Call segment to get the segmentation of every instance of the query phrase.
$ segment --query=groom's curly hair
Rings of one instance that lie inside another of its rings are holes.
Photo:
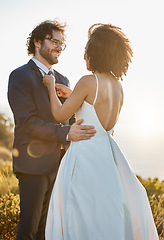
[[[47,35],[49,35],[52,39],[52,31],[55,30],[60,31],[62,35],[63,39],[63,43],[64,42],[66,38],[65,33],[66,23],[61,24],[58,20],[54,19],[56,20],[50,21],[51,20],[47,20],[43,22],[42,22],[34,28],[34,30],[30,33],[28,39],[27,37],[27,42],[26,46],[27,46],[28,55],[35,55],[35,51],[34,38],[37,42],[39,39],[42,43]]]
[[[88,32],[88,40],[85,51],[85,56],[89,61],[89,69],[93,72],[97,71],[101,73],[102,72],[106,73],[109,72],[113,75],[114,75],[117,80],[122,79],[122,78],[124,74],[125,76],[129,66],[129,62],[131,62],[131,58],[133,55],[132,48],[131,50],[130,42],[126,36],[121,30],[121,28],[114,26],[110,24],[103,24],[99,23],[91,26]]]

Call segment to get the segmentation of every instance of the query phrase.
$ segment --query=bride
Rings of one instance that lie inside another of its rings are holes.
[[[76,85],[73,91],[62,85],[58,84],[55,86],[53,76],[44,75],[43,82],[49,91],[51,106],[54,117],[58,122],[66,122],[75,112],[77,119],[84,119],[83,124],[87,124],[94,125],[97,132],[95,136],[89,140],[75,142],[71,142],[70,146],[61,162],[55,184],[52,192],[47,219],[46,228],[46,240],[157,240],[158,236],[147,196],[145,190],[136,177],[133,171],[112,136],[112,132],[118,118],[123,102],[123,91],[119,80],[126,74],[132,56],[132,52],[129,41],[120,28],[106,24],[95,24],[89,30],[89,38],[86,46],[85,57],[87,68],[93,74],[82,77]],[[67,99],[62,106],[57,96],[65,96]]]

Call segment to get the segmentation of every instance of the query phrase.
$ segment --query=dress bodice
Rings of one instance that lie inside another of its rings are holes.
[[[95,103],[97,99],[99,85],[98,83],[98,79],[96,75],[94,74],[96,78],[97,84],[97,86],[95,98],[93,104],[94,105],[89,104],[88,102],[84,101],[81,107],[77,112],[76,114],[77,120],[82,119],[84,119],[83,125],[92,125],[96,128],[95,129],[97,132],[95,136],[96,137],[100,136],[104,134],[106,135],[107,133],[109,134],[111,133],[113,129],[106,131],[100,122],[94,107]]]
[[[112,129],[108,131],[106,131],[100,122],[97,115],[95,110],[94,105],[89,104],[88,102],[84,101],[84,102],[81,107],[76,114],[77,120],[82,119],[84,119],[83,125],[93,125],[95,127],[96,133],[95,137],[98,136],[96,137],[109,133],[107,134],[111,134],[111,133],[113,129]]]

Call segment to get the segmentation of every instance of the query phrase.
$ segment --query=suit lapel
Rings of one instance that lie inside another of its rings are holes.
[[[43,77],[39,69],[36,64],[35,64],[33,60],[29,60],[28,65],[33,69],[31,70],[35,71],[36,75],[41,82]],[[45,91],[49,98],[49,93],[47,87],[45,87],[43,86]]]
[[[55,83],[61,83],[61,82],[58,75],[56,71],[54,70]]]

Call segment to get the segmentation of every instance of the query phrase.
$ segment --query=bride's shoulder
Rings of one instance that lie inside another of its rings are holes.
[[[89,85],[93,83],[93,79],[95,79],[94,75],[90,74],[91,75],[86,75],[82,76],[78,82],[78,84],[83,85],[89,86]]]
[[[86,75],[82,76],[80,80],[79,81],[83,80],[84,81],[90,80],[94,78],[95,78],[93,74],[89,74],[91,75]]]
[[[94,77],[95,79],[94,75],[86,75],[82,76],[75,86],[74,90],[77,92],[81,92],[80,93],[84,92],[85,94],[89,94],[89,93],[93,88],[94,84],[96,87],[96,81],[93,80],[95,80]]]
[[[89,94],[92,89],[92,84],[91,84],[93,81],[94,76],[92,75],[84,75],[84,77],[83,75],[77,83],[76,83],[73,93],[76,94],[80,94],[80,95],[85,97]]]

